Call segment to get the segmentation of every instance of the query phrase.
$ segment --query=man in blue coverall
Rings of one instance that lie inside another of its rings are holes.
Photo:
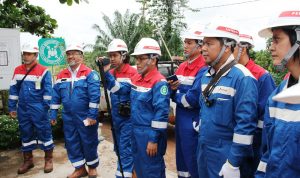
[[[172,92],[171,96],[173,101],[177,104],[176,107],[176,160],[177,173],[179,178],[189,177],[194,178],[199,178],[198,172],[196,152],[198,143],[198,134],[197,130],[199,123],[199,98],[201,89],[201,85],[200,81],[203,74],[207,69],[203,56],[201,54],[202,37],[200,36],[204,28],[203,26],[197,23],[184,34],[184,53],[186,60],[185,62],[181,63],[175,74],[179,79],[176,81],[168,81],[171,86]]]
[[[106,72],[106,77],[110,91],[115,94],[130,94],[131,102],[131,116],[133,128],[132,143],[132,151],[134,159],[134,167],[138,178],[165,178],[165,163],[163,157],[165,153],[167,144],[167,137],[166,132],[168,121],[168,117],[170,101],[168,86],[168,84],[163,76],[159,72],[157,68],[157,63],[161,53],[160,47],[156,41],[150,38],[142,38],[135,47],[133,55],[136,59],[137,69],[138,73],[131,78],[131,84],[127,83],[118,83],[109,72]],[[105,66],[105,71],[108,71],[110,65]]]
[[[18,174],[23,174],[29,171],[33,166],[34,168],[32,151],[38,146],[45,151],[45,161],[44,172],[48,173],[53,170],[52,155],[54,146],[52,138],[52,132],[48,115],[51,97],[52,87],[51,73],[49,72],[47,68],[37,63],[37,59],[39,50],[37,46],[30,44],[24,44],[22,50],[23,60],[24,64],[16,67],[10,87],[9,94],[9,108],[10,116],[14,118],[18,116],[19,125],[22,143],[22,147],[24,162],[18,170]]]
[[[201,123],[199,131],[198,154],[198,166],[200,178],[215,178],[220,176],[226,178],[240,178],[240,172],[239,168],[245,157],[253,156],[252,145],[253,137],[257,124],[256,110],[257,110],[257,99],[258,95],[257,86],[257,82],[249,70],[242,65],[237,64],[232,54],[239,37],[239,33],[228,19],[220,17],[215,19],[209,24],[206,27],[201,35],[205,38],[203,40],[202,53],[206,63],[211,67],[204,74],[201,80],[201,85],[202,93],[200,101],[200,117]],[[215,80],[216,76],[221,78]]]
[[[130,95],[127,94],[123,95],[116,95],[110,92],[112,107],[112,118],[114,126],[114,130],[116,137],[116,141],[118,145],[118,149],[120,156],[121,163],[123,171],[124,177],[132,177],[133,167],[133,159],[131,147],[132,126],[132,122],[130,118]],[[118,82],[124,83],[128,82],[130,83],[130,79],[137,73],[136,69],[129,65],[130,57],[128,53],[128,49],[126,44],[123,40],[119,39],[114,39],[108,46],[107,52],[109,56],[113,69],[110,70],[110,72]],[[118,167],[117,166],[116,177],[119,178],[122,176],[120,169],[119,163],[117,163]],[[114,148],[117,149],[117,147]]]
[[[290,74],[287,78],[283,80],[270,96],[267,102],[264,118],[263,133],[263,143],[267,145],[264,151],[255,176],[257,178],[261,178],[265,177],[270,178],[296,178],[300,177],[300,106],[299,102],[295,101],[297,94],[290,93],[290,97],[285,100],[280,99],[281,94],[293,89],[295,86],[299,85],[300,67],[300,9],[294,8],[282,11],[272,18],[270,20],[266,27],[259,32],[259,36],[266,38],[272,37],[272,42],[269,49],[272,55],[273,63],[274,66],[279,72],[286,68]],[[299,93],[300,90],[295,90],[293,91]],[[296,6],[298,7],[299,3],[297,2]]]
[[[83,48],[79,45],[69,45],[66,50],[67,60],[69,67],[63,70],[57,75],[57,79],[54,86],[53,91],[50,116],[52,120],[51,123],[56,123],[57,111],[62,103],[63,106],[62,115],[66,149],[67,149],[68,156],[75,170],[68,178],[74,178],[88,176],[91,178],[97,177],[97,173],[96,169],[99,163],[97,152],[98,140],[98,123],[97,119],[100,97],[100,88],[99,75],[94,71],[83,64]],[[85,168],[85,164],[88,166],[88,173]]]
[[[246,178],[253,178],[261,157],[261,142],[263,122],[263,117],[265,109],[265,106],[270,95],[274,90],[276,86],[272,77],[270,73],[266,70],[260,66],[255,63],[253,59],[250,58],[250,49],[254,46],[254,42],[252,36],[248,34],[242,33],[240,31],[239,38],[239,42],[235,49],[234,54],[236,60],[247,68],[257,80],[258,88],[257,116],[258,120],[257,126],[253,140],[253,147],[254,157],[247,157],[241,166],[241,177]]]

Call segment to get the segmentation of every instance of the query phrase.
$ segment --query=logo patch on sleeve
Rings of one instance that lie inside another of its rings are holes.
[[[160,88],[160,93],[163,95],[167,95],[168,91],[168,87],[165,85]]]
[[[94,80],[98,81],[99,80],[99,76],[96,74],[94,74],[93,77]]]

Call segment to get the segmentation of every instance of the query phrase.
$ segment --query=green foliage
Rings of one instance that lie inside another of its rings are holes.
[[[6,115],[0,115],[0,136],[1,134],[0,141],[0,149],[4,149],[15,148],[20,146],[20,135],[19,130],[18,123],[17,119],[13,119]]]
[[[30,32],[31,34],[35,34],[39,36],[46,37],[50,37],[50,34],[54,34],[54,29],[57,28],[57,24],[56,20],[51,18],[49,15],[45,14],[45,10],[38,6],[34,6],[29,4],[28,0],[4,0],[0,5],[0,28],[19,28],[23,31]]]
[[[21,146],[21,141],[19,127],[18,119],[12,119],[10,116],[6,115],[0,115],[0,136],[1,134],[0,141],[0,149],[6,149],[17,148]],[[63,133],[63,125],[61,113],[61,108],[60,108],[58,113],[57,124],[54,126],[52,126],[52,134],[54,139],[59,139],[63,138],[64,134]]]
[[[78,4],[79,4],[80,1],[83,1],[81,0],[60,0],[58,1],[62,4],[68,3],[66,4],[70,6],[73,4],[73,1]],[[86,0],[84,0],[87,4],[89,2]]]
[[[129,50],[129,54],[133,52],[135,46],[139,40],[143,37],[151,37],[154,29],[153,25],[147,21],[143,19],[137,14],[131,13],[127,10],[123,15],[118,11],[115,11],[113,21],[107,15],[103,14],[103,18],[102,18],[105,23],[107,31],[105,30],[98,25],[94,24],[93,28],[98,32],[97,39],[94,45],[87,45],[87,47],[92,47],[94,51],[85,54],[86,64],[91,67],[95,69],[95,60],[97,56],[102,56],[106,55],[107,45],[115,38],[119,38],[125,41],[127,45]]]
[[[52,126],[52,135],[54,139],[59,139],[63,138],[64,134],[63,131],[63,127],[62,112],[62,107],[60,107],[58,111],[57,120],[57,122],[55,126]]]
[[[162,60],[170,60],[169,54],[167,53],[166,45],[169,50],[171,55],[181,55],[183,52],[183,48],[182,41],[180,37],[180,33],[186,26],[184,19],[184,10],[198,11],[187,6],[188,0],[180,0],[176,1],[170,0],[135,0],[142,4],[142,16],[144,17],[149,16],[149,20],[154,24],[155,28],[159,30],[163,39],[165,40],[166,46],[161,43],[162,55]],[[162,41],[161,37],[158,37],[159,41]]]
[[[2,90],[1,92],[0,90],[1,96],[1,100],[2,104],[1,102],[3,108],[0,109],[2,109],[2,113],[0,111],[0,114],[4,114],[8,114],[8,107],[7,102],[8,104],[7,100],[8,102],[8,90]]]
[[[277,86],[281,81],[282,81],[287,72],[287,70],[280,72],[276,71],[275,67],[274,67],[271,55],[269,51],[267,50],[261,50],[257,52],[255,52],[254,57],[256,63],[270,72],[274,79]]]

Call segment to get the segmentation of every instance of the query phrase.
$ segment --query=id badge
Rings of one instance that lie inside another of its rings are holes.
[[[41,88],[41,81],[36,81],[35,84],[35,89],[40,90]]]

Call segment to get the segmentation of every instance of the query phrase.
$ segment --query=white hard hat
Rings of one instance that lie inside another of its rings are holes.
[[[66,52],[69,51],[79,51],[83,53],[83,49],[82,45],[76,44],[71,44],[67,46],[66,51]]]
[[[300,11],[298,10],[295,10],[291,11],[282,11],[274,17],[271,17],[267,26],[258,32],[259,36],[264,38],[271,37],[272,35],[272,33],[271,28],[276,27],[291,26],[295,26],[293,25],[299,26],[300,24]]]
[[[133,56],[145,54],[156,54],[161,55],[161,50],[159,45],[158,42],[151,38],[142,38],[137,44],[135,47],[134,52],[134,53],[130,54]]]
[[[126,44],[123,40],[119,39],[113,39],[109,45],[108,46],[108,50],[105,52],[111,52],[120,51],[124,51],[128,52],[128,49]]]
[[[248,43],[253,46],[254,46],[254,44],[253,37],[251,35],[241,32],[240,31],[239,38],[239,42],[244,42]]]
[[[298,83],[284,90],[283,91],[276,95],[272,98],[273,100],[287,103],[292,104],[300,104],[300,83]]]
[[[26,43],[27,44],[23,44],[22,49],[22,53],[26,52],[31,53],[38,53],[39,51],[39,50],[37,46],[32,44]]]
[[[202,33],[204,29],[204,25],[203,25],[199,23],[196,23],[192,25],[191,28],[190,28],[186,31],[182,37],[185,39],[190,39],[203,40],[203,36],[201,36]]]
[[[239,36],[239,32],[236,28],[234,23],[227,18],[223,17],[217,17],[210,22],[212,23],[207,24],[204,29],[203,34],[202,32],[201,36],[206,37],[216,37],[227,38],[235,40],[237,42],[238,42]]]

